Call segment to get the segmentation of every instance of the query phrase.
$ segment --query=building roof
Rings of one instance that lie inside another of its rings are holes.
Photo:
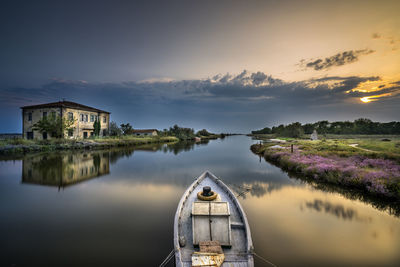
[[[49,103],[36,105],[26,106],[21,107],[21,109],[26,109],[43,108],[60,107],[67,108],[71,108],[76,109],[89,111],[96,112],[106,113],[110,114],[110,112],[98,109],[84,105],[77,103],[63,100],[63,101]]]
[[[139,129],[137,130],[133,130],[133,133],[151,133],[155,131],[159,131],[156,129],[143,129],[139,130]]]

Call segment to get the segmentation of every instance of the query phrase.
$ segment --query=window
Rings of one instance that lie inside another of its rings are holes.
[[[47,116],[47,112],[43,112],[43,118],[46,118]]]
[[[47,138],[47,132],[43,132],[42,134],[43,140],[46,140]]]
[[[106,117],[104,115],[103,119],[103,123],[106,123],[107,121]]]
[[[95,132],[90,132],[90,136],[93,137],[94,133]]]
[[[73,136],[73,129],[69,129],[68,132],[68,136],[71,137]]]
[[[103,136],[106,136],[107,134],[107,130],[105,129],[103,129]]]
[[[73,119],[73,114],[74,113],[70,112],[68,114],[68,120],[73,120],[74,118]]]
[[[56,116],[56,112],[52,111],[51,114],[52,117],[55,117]]]
[[[32,130],[31,132],[27,132],[27,139],[31,140],[31,138],[32,140],[34,136]]]
[[[81,121],[84,122],[84,118],[85,118],[84,114],[81,114]]]
[[[83,135],[84,138],[87,138],[88,136],[88,132],[84,132]]]
[[[30,111],[28,114],[28,121],[32,121],[32,114]]]
[[[99,116],[95,115],[95,121],[98,121],[98,117]]]
[[[90,115],[90,122],[94,122],[94,115]]]
[[[89,115],[85,114],[85,121],[88,122],[88,116]]]

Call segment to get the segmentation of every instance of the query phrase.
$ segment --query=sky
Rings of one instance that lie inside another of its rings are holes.
[[[65,99],[112,112],[111,119],[119,124],[130,122],[136,129],[151,128],[164,129],[176,124],[198,130],[205,128],[215,132],[249,132],[255,129],[298,121],[303,123],[321,120],[352,120],[363,117],[378,121],[400,121],[400,1],[223,1],[83,1],[7,1],[3,1],[0,13],[0,132],[20,132],[22,127],[21,106],[53,102]]]

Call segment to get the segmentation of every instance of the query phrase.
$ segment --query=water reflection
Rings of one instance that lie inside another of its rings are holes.
[[[22,183],[56,186],[60,189],[60,188],[68,186],[90,179],[108,174],[110,162],[109,157],[109,153],[92,152],[90,153],[82,152],[71,154],[61,153],[29,156],[24,158],[22,164]]]
[[[44,153],[25,156],[22,161],[22,183],[27,184],[33,184],[51,186],[57,186],[59,189],[109,174],[110,172],[110,164],[116,164],[119,159],[124,158],[128,159],[133,156],[135,151],[157,152],[160,151],[177,155],[182,152],[187,152],[193,150],[195,146],[200,146],[208,144],[208,140],[200,142],[185,141],[169,144],[152,144],[135,147],[98,151],[58,152]]]
[[[259,198],[263,197],[264,195],[272,193],[274,191],[280,190],[284,185],[285,184],[279,183],[270,183],[272,182],[266,183],[260,182],[261,180],[260,179],[256,179],[257,176],[249,176],[253,178],[254,179],[248,179],[251,181],[243,181],[240,183],[230,183],[228,184],[231,189],[235,192],[237,197],[244,199],[246,199],[246,195],[250,195]]]
[[[326,192],[335,193],[339,193],[349,199],[358,200],[370,204],[375,208],[379,210],[384,211],[391,215],[398,217],[400,216],[400,203],[397,201],[393,201],[385,199],[380,198],[370,194],[368,194],[363,191],[355,189],[344,188],[340,186],[320,181],[316,181],[304,175],[297,173],[289,171],[283,171],[291,178],[301,183],[306,183],[316,189]],[[274,162],[270,162],[264,158],[264,162],[278,166]],[[260,155],[255,155],[258,157]]]
[[[345,207],[341,204],[334,204],[329,201],[324,201],[320,199],[315,199],[312,201],[307,201],[305,202],[305,206],[301,205],[299,209],[304,210],[304,207],[318,212],[325,212],[325,213],[333,215],[340,219],[346,220],[350,220],[369,221],[373,220],[370,218],[368,219],[360,217],[355,209],[349,207]]]
[[[210,140],[203,140],[199,142],[189,141],[183,141],[172,144],[165,144],[159,149],[161,150],[165,153],[167,153],[171,152],[175,155],[176,155],[182,152],[188,152],[192,150],[197,146],[204,146],[208,144]]]
[[[98,151],[42,153],[14,161],[0,161],[0,235],[7,243],[0,252],[3,266],[158,266],[173,247],[173,220],[180,197],[197,176],[209,169],[231,187],[238,195],[248,217],[256,252],[279,266],[364,266],[368,265],[395,266],[399,262],[400,236],[400,220],[358,200],[330,188],[324,188],[303,179],[291,177],[279,168],[261,161],[248,150],[253,140],[242,135],[219,140],[211,140],[207,145],[190,142],[164,145],[150,145],[133,148],[122,148]],[[49,186],[27,186],[26,181],[37,184],[51,183],[59,186],[60,178],[64,176],[62,186],[67,183],[70,168],[74,170],[76,182],[61,194]],[[89,178],[91,167],[96,178]],[[108,166],[106,172],[101,169],[104,162]],[[256,260],[256,266],[266,266],[261,262]],[[84,175],[79,179],[83,167]],[[68,258],[64,255],[68,247]],[[86,177],[86,165],[89,171]],[[21,176],[24,182],[21,187]]]

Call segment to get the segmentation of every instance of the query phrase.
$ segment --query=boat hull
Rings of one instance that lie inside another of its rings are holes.
[[[225,260],[222,267],[229,266],[241,267],[248,266],[254,266],[253,253],[253,245],[250,230],[246,216],[239,202],[232,191],[223,182],[210,172],[206,171],[195,180],[188,188],[183,195],[180,201],[175,215],[174,230],[174,240],[175,258],[176,266],[191,266],[191,257],[196,248],[193,245],[192,220],[191,213],[192,207],[192,203],[197,200],[197,193],[205,186],[210,186],[214,191],[220,195],[221,201],[225,201],[229,203],[230,209],[231,239],[231,247],[224,247]]]

